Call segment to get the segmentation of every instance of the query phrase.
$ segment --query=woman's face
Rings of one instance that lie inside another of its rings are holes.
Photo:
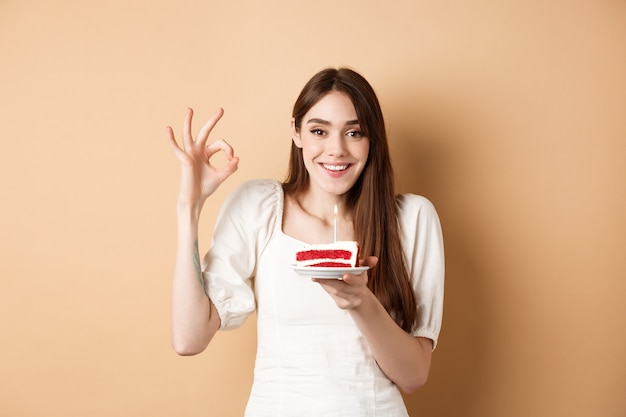
[[[310,186],[334,195],[342,195],[349,191],[356,182],[365,167],[369,152],[369,139],[362,134],[354,105],[347,94],[335,91],[331,91],[322,98],[306,113],[302,119],[300,128],[296,130],[294,121],[292,121],[292,134],[295,145],[302,149],[304,162],[310,177]]]

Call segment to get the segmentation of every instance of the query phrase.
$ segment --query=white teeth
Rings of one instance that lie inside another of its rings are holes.
[[[332,171],[342,171],[346,169],[347,169],[348,165],[333,165],[323,164],[324,168],[325,168]]]

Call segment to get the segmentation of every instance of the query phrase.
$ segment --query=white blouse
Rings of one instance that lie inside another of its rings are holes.
[[[208,293],[220,316],[222,329],[235,329],[257,308],[258,342],[253,385],[245,415],[249,417],[297,417],[314,416],[395,417],[408,415],[399,390],[380,370],[366,342],[347,311],[338,308],[333,300],[317,283],[295,273],[289,266],[294,263],[295,251],[305,243],[282,233],[284,197],[281,183],[274,180],[255,180],[244,183],[231,193],[223,205],[217,220],[211,248],[203,259],[203,273]],[[444,281],[444,264],[442,235],[439,220],[433,205],[424,197],[407,194],[397,197],[402,244],[410,278],[416,295],[419,319],[411,334],[431,339],[436,346],[442,320]]]

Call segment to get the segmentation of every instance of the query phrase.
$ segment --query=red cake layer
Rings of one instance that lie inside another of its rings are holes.
[[[342,263],[338,262],[320,262],[322,263],[317,263],[309,265],[309,266],[314,267],[351,267],[350,263],[346,262]]]
[[[296,256],[296,260],[299,261],[309,260],[316,259],[344,259],[349,260],[351,257],[351,252],[346,250],[311,250],[307,251],[298,252]]]

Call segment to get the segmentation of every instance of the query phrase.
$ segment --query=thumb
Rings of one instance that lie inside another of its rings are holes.
[[[378,258],[375,256],[371,256],[364,258],[360,263],[361,266],[366,266],[372,268],[376,266],[378,262]]]
[[[223,181],[224,180],[234,173],[238,168],[239,159],[238,157],[234,157],[228,161],[228,164],[219,170],[218,173],[219,178]]]

